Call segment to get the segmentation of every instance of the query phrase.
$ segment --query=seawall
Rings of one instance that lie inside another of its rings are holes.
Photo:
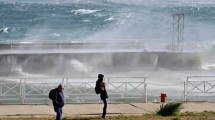
[[[0,75],[9,75],[15,72],[19,71],[34,74],[51,74],[60,75],[69,72],[81,72],[104,71],[112,72],[119,71],[130,71],[146,69],[151,69],[162,68],[178,70],[197,69],[201,67],[202,58],[201,57],[201,53],[189,52],[167,52],[163,51],[159,52],[132,51],[107,51],[109,52],[102,51],[96,52],[92,52],[80,51],[82,52],[74,51],[68,51],[66,52],[60,51],[32,52],[26,50],[25,52],[8,52],[8,51],[0,53],[0,64],[1,62],[0,71]]]

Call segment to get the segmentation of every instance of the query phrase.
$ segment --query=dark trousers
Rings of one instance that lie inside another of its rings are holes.
[[[55,107],[54,110],[56,113],[56,120],[62,120],[62,108],[59,108]]]
[[[103,99],[103,102],[104,104],[102,117],[105,117],[107,112],[107,100],[105,99]]]

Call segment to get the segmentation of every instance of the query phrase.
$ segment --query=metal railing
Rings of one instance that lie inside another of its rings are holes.
[[[188,76],[187,78],[185,90],[185,95],[184,97],[185,101],[214,101],[215,97],[215,76]]]
[[[87,78],[81,77],[45,77],[43,78],[0,78],[1,83],[0,84],[0,103],[3,104],[50,104],[51,102],[48,97],[49,91],[54,88],[59,84],[63,83],[65,87],[64,91],[65,97],[65,103],[95,103],[100,102],[100,97],[96,94],[94,89],[95,85],[96,78],[86,77]],[[147,102],[146,89],[146,77],[106,77],[105,80],[109,97],[109,101],[114,103],[117,102],[125,102],[134,101]],[[126,80],[130,80],[130,82],[126,82]],[[116,79],[119,82],[115,82]]]
[[[168,83],[164,83],[166,84],[160,83],[147,83],[147,100],[153,102],[160,102],[161,93],[167,95],[166,100],[166,102],[183,102],[184,100],[185,82],[180,82],[176,83],[174,82],[170,82]]]
[[[162,84],[146,83],[147,77],[105,77],[106,88],[109,96],[109,102],[115,103],[138,102],[148,102],[146,101],[155,102],[159,102],[160,100],[159,94],[163,92],[167,94],[167,102],[184,101],[214,101],[215,95],[215,76],[188,76],[186,82],[175,83],[169,84]],[[39,78],[0,78],[0,104],[51,104],[51,100],[49,100],[48,95],[50,90],[57,87],[58,84],[64,84],[65,88],[64,90],[65,98],[66,103],[100,103],[100,96],[96,94],[94,89],[97,78],[93,77],[41,77]]]
[[[71,49],[107,49],[111,47],[111,48],[120,49],[124,48],[129,49],[144,49],[144,40],[137,40],[139,39],[133,40],[129,40],[123,39],[125,40],[76,40],[72,41],[66,40],[58,41],[50,40],[42,40],[20,41],[0,41],[0,50],[27,50],[25,49],[32,50],[41,50],[58,49],[68,50]]]

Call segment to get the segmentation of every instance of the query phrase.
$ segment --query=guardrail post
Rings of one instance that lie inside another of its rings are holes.
[[[66,83],[64,85],[64,93],[65,99],[65,103],[67,103],[67,88],[68,82],[68,78],[66,78]]]
[[[188,83],[189,77],[188,75],[186,82],[184,82],[184,102],[187,102],[187,98],[188,90]]]
[[[23,90],[23,104],[25,104],[25,97],[26,85],[26,78],[24,79]]]
[[[20,79],[20,89],[19,93],[20,105],[22,102],[22,79]]]
[[[128,94],[128,90],[127,85],[129,83],[125,82],[125,96],[129,95]]]
[[[186,82],[184,82],[184,102],[186,102],[186,95],[187,97],[186,88]]]
[[[206,92],[206,84],[205,86],[206,81],[203,81],[204,85],[204,92]]]
[[[24,90],[25,92],[23,82],[23,78],[21,78],[20,81],[20,104],[24,104],[24,93],[25,95]]]
[[[109,90],[109,86],[110,78],[108,76],[107,81],[107,83],[105,80],[106,84],[105,83],[106,86],[106,90]]]
[[[147,103],[147,83],[144,82],[144,103]]]
[[[87,83],[86,82],[82,82],[84,83],[84,95],[86,95]]]

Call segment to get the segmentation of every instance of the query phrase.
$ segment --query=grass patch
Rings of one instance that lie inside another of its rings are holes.
[[[196,113],[190,112],[180,113],[176,115],[178,116],[166,116],[164,117],[159,115],[153,114],[134,115],[123,115],[113,116],[109,116],[108,119],[113,120],[215,120],[215,112],[210,111],[206,111],[204,112]],[[30,117],[17,116],[9,117],[9,116],[6,118],[0,118],[0,120],[53,120],[56,118],[52,117],[40,117],[28,116]],[[98,116],[77,116],[79,117],[71,116],[72,117],[67,116],[69,117],[64,117],[63,120],[104,120],[104,119]]]
[[[181,107],[182,103],[168,103],[164,105],[159,106],[161,107],[160,108],[156,113],[157,115],[166,116],[170,116],[175,115],[180,112]]]

